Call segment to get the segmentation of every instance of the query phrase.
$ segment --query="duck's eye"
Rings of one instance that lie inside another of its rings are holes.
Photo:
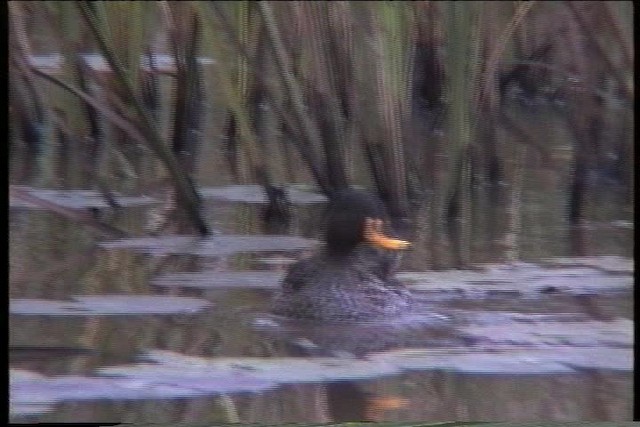
[[[405,249],[411,245],[411,243],[407,241],[387,237],[382,231],[383,221],[378,218],[365,218],[364,233],[364,240],[374,245],[385,249],[398,250]]]

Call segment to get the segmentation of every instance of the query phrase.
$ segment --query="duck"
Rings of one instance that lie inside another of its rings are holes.
[[[387,236],[384,229],[390,229],[383,203],[372,194],[363,190],[346,189],[332,193],[326,214],[325,243],[315,254],[290,266],[273,301],[271,310],[274,314],[291,318],[327,321],[370,320],[397,316],[407,311],[411,304],[411,292],[394,276],[400,257],[401,251],[410,247],[410,242]]]

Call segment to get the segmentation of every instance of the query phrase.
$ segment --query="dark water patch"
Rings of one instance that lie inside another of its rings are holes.
[[[267,203],[267,198],[263,187],[258,185],[230,185],[222,187],[207,187],[199,189],[200,195],[206,199],[215,199],[236,202],[253,203],[258,204]],[[285,190],[291,202],[295,204],[305,204],[324,203],[328,199],[323,195],[290,187]]]
[[[211,302],[202,299],[186,297],[168,296],[115,295],[98,295],[94,296],[76,296],[71,298],[76,301],[61,301],[38,299],[11,299],[9,305],[10,314],[21,315],[79,316],[92,315],[138,315],[161,314],[186,314],[195,313],[211,306]]]
[[[33,360],[37,361],[49,358],[49,359],[54,358],[58,360],[64,358],[73,358],[79,356],[85,356],[94,355],[96,351],[90,348],[57,346],[36,346],[38,345],[23,346],[11,345],[9,348],[9,355],[10,363],[16,361],[28,361]]]
[[[284,275],[284,272],[272,271],[251,271],[223,272],[222,271],[209,271],[176,273],[160,276],[152,280],[151,284],[164,287],[186,287],[204,289],[210,288],[219,289],[237,288],[244,289],[250,288],[255,289],[277,289]]]
[[[92,190],[58,190],[42,189],[20,186],[15,187],[40,199],[62,206],[69,208],[81,209],[92,208],[106,208],[110,207],[109,203],[100,192]],[[150,205],[160,203],[156,199],[146,196],[125,196],[115,193],[111,194],[119,206],[127,207]],[[9,204],[10,208],[39,209],[43,209],[36,205],[20,199],[16,197],[10,197]]]
[[[282,343],[287,349],[287,354],[298,356],[312,356],[363,357],[371,353],[395,348],[440,346],[455,346],[466,345],[467,336],[455,330],[455,318],[435,312],[430,313],[409,314],[396,318],[383,319],[366,322],[323,322],[308,320],[285,318],[273,315],[261,315],[254,318],[250,324],[253,329],[260,332],[261,336],[276,343]]]
[[[157,256],[171,254],[185,254],[201,256],[222,256],[242,252],[290,251],[311,248],[317,245],[316,240],[292,236],[229,235],[228,235],[217,235],[204,238],[193,236],[166,236],[123,239],[99,243],[99,245],[108,249],[129,249]]]

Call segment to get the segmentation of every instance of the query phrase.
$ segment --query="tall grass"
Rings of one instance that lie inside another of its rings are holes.
[[[135,186],[142,167],[138,160],[153,157],[167,170],[181,205],[198,231],[205,232],[194,182],[176,153],[188,148],[194,167],[202,152],[196,149],[199,143],[226,147],[236,182],[257,182],[270,189],[279,178],[309,176],[326,195],[346,185],[363,184],[375,189],[387,203],[393,216],[406,217],[427,204],[433,231],[448,228],[460,249],[454,256],[456,265],[468,264],[472,225],[480,205],[474,202],[482,187],[491,193],[501,182],[509,187],[512,230],[517,233],[519,197],[527,188],[521,171],[532,152],[551,164],[551,146],[527,132],[525,123],[511,113],[519,98],[531,103],[559,104],[574,142],[572,182],[566,194],[572,220],[588,216],[588,176],[595,170],[616,166],[630,188],[632,173],[633,49],[632,2],[182,2],[51,2],[38,6],[21,2],[10,3],[11,116],[23,129],[10,135],[18,142],[34,145],[39,128],[45,147],[55,130],[63,129],[73,151],[87,150],[82,138],[98,139],[110,162],[98,162],[96,168],[105,188],[116,175],[128,175]],[[139,58],[149,51],[173,55],[178,68],[161,76],[173,84],[151,97],[163,113],[153,114],[142,82],[161,74],[160,70],[142,71]],[[60,48],[67,65],[54,76],[28,65],[33,45],[41,47],[49,35],[57,41],[46,49]],[[110,72],[98,72],[71,65],[79,52],[99,52],[109,62]],[[186,142],[208,123],[219,137],[209,140]],[[212,54],[215,65],[203,71],[195,57]],[[448,247],[443,231],[433,236],[433,247]],[[35,34],[30,21],[52,23]],[[505,144],[507,133],[516,136],[517,146]],[[613,154],[619,162],[610,166]]]

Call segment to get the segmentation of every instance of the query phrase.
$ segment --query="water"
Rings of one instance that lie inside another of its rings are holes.
[[[355,324],[321,324],[286,320],[268,314],[268,303],[288,264],[317,245],[317,218],[322,199],[302,196],[289,237],[262,235],[255,189],[237,187],[203,191],[210,196],[209,217],[219,233],[205,240],[191,237],[122,240],[96,237],[90,228],[80,227],[45,210],[14,203],[10,211],[10,336],[11,420],[16,421],[65,422],[257,422],[266,423],[377,420],[627,420],[631,419],[633,328],[631,238],[624,202],[616,210],[610,206],[584,230],[589,257],[576,257],[566,239],[569,230],[561,223],[535,224],[536,203],[545,203],[542,195],[530,194],[522,242],[520,263],[503,264],[500,252],[475,251],[474,259],[485,262],[473,271],[426,272],[425,248],[418,247],[406,254],[399,277],[415,290],[415,311],[396,321]],[[154,200],[134,198],[116,223],[129,230],[142,228]],[[32,192],[75,207],[99,203],[92,194]],[[475,242],[479,249],[492,243],[481,239]]]

